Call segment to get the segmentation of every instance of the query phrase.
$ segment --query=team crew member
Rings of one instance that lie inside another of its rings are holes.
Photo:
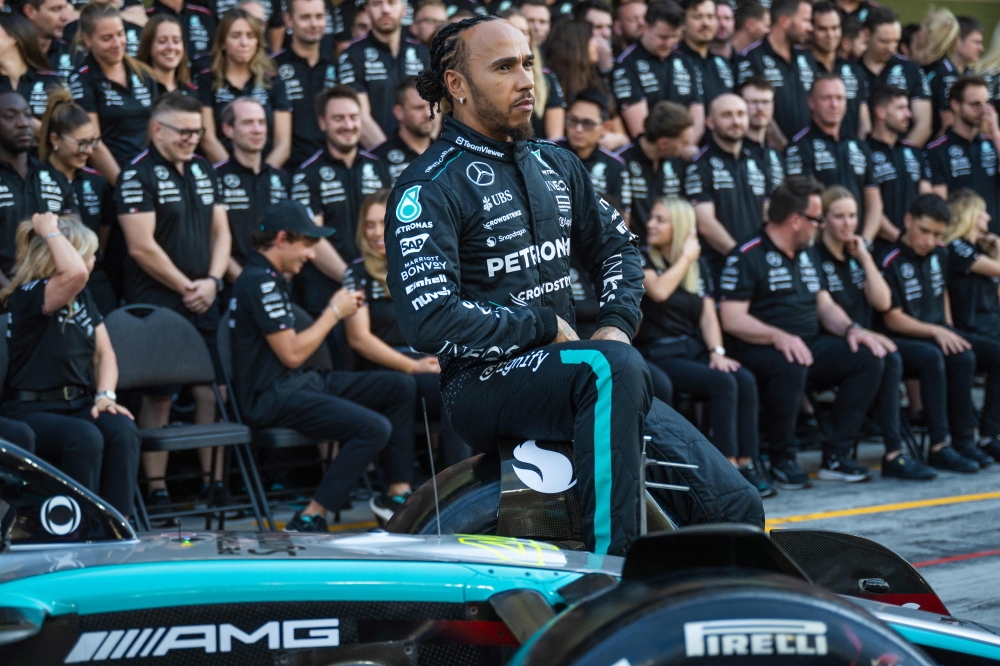
[[[847,107],[841,130],[844,135],[859,138],[865,138],[872,128],[867,101],[869,96],[868,79],[858,63],[843,59],[837,53],[842,40],[841,15],[836,5],[829,1],[822,1],[813,6],[813,37],[811,43],[812,52],[817,64],[817,74],[830,73],[838,75],[844,83]]]
[[[104,259],[109,233],[116,220],[112,188],[100,174],[86,166],[86,162],[101,139],[87,113],[73,102],[69,92],[60,87],[50,95],[49,107],[43,119],[39,152],[42,163],[30,173],[26,188],[25,214],[43,212],[77,215],[101,240],[88,285],[88,290],[101,312],[110,312],[118,306],[118,297],[113,289],[104,265]]]
[[[883,326],[892,336],[903,359],[904,378],[918,378],[931,441],[928,462],[932,467],[971,474],[993,462],[991,457],[974,444],[975,413],[971,393],[978,352],[982,351],[993,375],[997,372],[995,349],[997,343],[967,333],[959,334],[953,330],[946,292],[948,250],[940,244],[950,220],[950,212],[946,203],[934,194],[918,196],[905,218],[905,231],[894,247],[881,262],[882,271],[892,291],[891,308],[882,315]],[[950,429],[951,445],[946,441]]]
[[[133,0],[126,0],[124,9],[120,8],[117,0],[93,0],[91,3],[82,3],[80,12],[82,16],[82,8],[89,4],[102,4],[121,9],[127,50],[126,51],[131,57],[136,57],[140,41],[140,37],[143,26],[134,21],[147,22],[146,9],[140,1],[132,5]],[[67,24],[63,32],[63,40],[69,45],[75,61],[79,58],[79,51],[78,44],[82,44],[82,40],[78,41],[77,34],[81,22],[78,18]],[[80,64],[75,62],[74,67]]]
[[[183,28],[185,48],[195,72],[210,62],[213,41],[215,37],[216,21],[212,11],[206,7],[183,0],[154,0],[151,6],[146,9],[147,16],[151,17],[157,14],[166,13],[178,18]]]
[[[612,91],[621,110],[621,115],[629,135],[636,139],[644,132],[646,119],[661,101],[671,101],[688,107],[693,120],[693,141],[698,142],[704,131],[704,97],[699,70],[692,67],[684,56],[674,52],[681,38],[684,21],[684,11],[672,0],[661,0],[650,5],[646,15],[647,27],[637,42],[623,52],[617,60],[612,76]]]
[[[932,105],[930,99],[931,91],[924,75],[918,64],[897,54],[902,29],[897,16],[889,7],[877,6],[868,13],[865,26],[870,36],[867,48],[860,62],[866,76],[869,92],[881,86],[897,87],[905,90],[910,100],[913,117],[912,128],[906,138],[907,143],[917,148],[923,148],[931,137],[932,127]]]
[[[25,192],[26,184],[32,171],[41,164],[29,154],[35,139],[31,112],[24,98],[13,92],[0,93],[0,185],[8,196],[0,198],[0,285],[6,285],[13,270],[16,258],[16,237],[18,225],[26,217],[29,207]]]
[[[773,85],[765,78],[755,74],[740,85],[740,93],[747,105],[748,111],[748,124],[744,145],[749,149],[759,165],[765,165],[769,178],[770,191],[784,180],[785,174],[784,154],[768,142],[767,133],[773,119],[775,104],[775,94]]]
[[[817,66],[811,52],[806,48],[812,33],[812,4],[806,0],[774,0],[770,11],[772,27],[767,36],[758,43],[747,48],[739,65],[739,79],[741,83],[754,74],[762,75],[774,86],[776,97],[781,100],[774,112],[774,130],[779,130],[780,147],[784,147],[787,140],[809,124],[809,108],[807,99],[813,83]]]
[[[620,201],[624,200],[630,187],[628,173],[624,159],[601,146],[600,142],[603,136],[611,130],[611,121],[606,98],[597,90],[589,89],[579,94],[570,105],[567,115],[565,131],[566,138],[556,142],[560,146],[572,151],[581,161],[590,175],[591,182],[596,192],[602,196],[610,195]]]
[[[679,196],[683,194],[683,180],[686,164],[681,157],[694,143],[694,120],[686,107],[672,102],[659,102],[644,122],[644,131],[635,142],[623,148],[617,155],[625,161],[628,170],[629,186],[623,193],[623,203],[629,209],[631,226],[642,239],[645,235],[645,225],[654,202],[662,197]]]
[[[135,60],[125,52],[124,28],[119,10],[108,5],[92,4],[84,8],[80,15],[81,39],[90,52],[84,64],[70,80],[70,87],[75,101],[89,113],[99,134],[107,138],[96,147],[90,163],[110,181],[116,180],[123,167],[144,150],[151,106],[159,91],[152,72],[147,66]]]
[[[645,357],[666,371],[675,388],[709,400],[711,441],[758,491],[762,498],[775,494],[758,465],[758,415],[757,386],[753,374],[727,355],[712,293],[711,275],[705,260],[699,260],[700,248],[696,232],[695,211],[687,201],[677,198],[666,198],[657,202],[647,223],[648,249],[644,255],[644,295],[642,299],[643,324],[634,341]]]
[[[389,185],[390,179],[383,163],[376,157],[359,149],[362,131],[361,108],[357,93],[349,86],[339,85],[319,93],[316,102],[316,112],[326,137],[326,147],[308,159],[294,175],[292,197],[314,212],[316,223],[336,230],[331,239],[333,250],[320,243],[317,249],[317,260],[304,268],[301,273],[302,304],[311,315],[318,315],[342,278],[346,264],[359,256],[354,237],[361,204],[365,196]]]
[[[769,181],[766,165],[758,162],[744,142],[748,123],[746,101],[732,93],[724,93],[711,102],[708,123],[712,136],[688,167],[685,176],[685,196],[693,202],[697,218],[697,230],[705,245],[706,262],[711,271],[713,282],[720,275],[727,255],[736,247],[759,235],[763,226],[765,201],[774,187]]]
[[[788,175],[814,175],[826,186],[840,185],[848,189],[857,202],[861,202],[863,214],[861,233],[868,241],[873,241],[882,226],[883,208],[880,189],[875,178],[874,165],[867,145],[852,136],[844,134],[842,124],[846,106],[845,85],[838,75],[822,74],[815,83],[809,97],[809,104],[812,114],[812,123],[796,135],[786,152],[786,167]]]
[[[245,10],[237,8],[228,11],[219,25],[214,41],[212,67],[198,75],[197,84],[203,108],[202,113],[206,134],[201,147],[207,157],[215,161],[226,159],[231,148],[229,141],[222,133],[218,120],[224,107],[238,97],[248,96],[260,101],[267,114],[269,143],[265,148],[265,162],[279,168],[284,165],[291,153],[292,127],[292,106],[287,97],[284,79],[272,75],[273,64],[266,52],[260,23]]]
[[[873,310],[884,311],[891,306],[891,292],[868,248],[868,243],[857,232],[858,206],[850,192],[841,186],[833,186],[823,193],[823,230],[817,249],[830,295],[852,320],[866,330],[870,330],[873,324]],[[887,477],[922,480],[932,479],[937,475],[932,469],[902,452],[901,443],[899,387],[902,377],[902,359],[891,339],[873,332],[889,353],[884,358],[884,369],[874,408],[881,429],[885,452],[882,462],[882,476]]]
[[[313,247],[317,239],[329,236],[334,230],[316,226],[303,206],[288,200],[266,209],[254,239],[254,251],[235,284],[231,317],[234,366],[234,391],[243,416],[254,428],[281,427],[293,429],[315,440],[340,440],[341,446],[336,465],[330,465],[309,504],[292,518],[285,531],[327,533],[326,513],[344,506],[362,473],[388,444],[384,468],[388,484],[387,495],[400,498],[410,492],[409,476],[413,460],[413,419],[416,389],[414,379],[401,373],[338,372],[322,373],[302,367],[338,322],[355,314],[363,299],[363,292],[340,289],[330,299],[313,324],[298,332],[285,275],[294,275],[314,256]],[[382,509],[392,505],[381,500]]]
[[[613,25],[613,30],[617,43],[616,56],[637,42],[647,28],[646,15],[648,8],[645,0],[634,0],[617,3],[616,19]]]
[[[866,141],[874,167],[874,176],[881,192],[884,214],[878,238],[894,243],[904,228],[903,221],[909,207],[917,196],[931,191],[929,166],[923,152],[901,142],[901,138],[908,130],[912,116],[906,92],[900,88],[880,87],[873,92],[868,100],[873,122],[872,132]]]
[[[969,333],[996,343],[1000,340],[1000,299],[997,294],[1000,281],[1000,239],[989,231],[989,219],[983,199],[970,190],[959,190],[951,195],[949,202],[952,219],[943,241],[948,244],[948,271],[947,283],[954,326],[965,336]],[[979,446],[996,460],[1000,462],[1000,399],[994,373],[988,375],[987,392],[979,422]],[[981,353],[977,348],[977,367]],[[976,367],[981,371],[989,369]]]
[[[796,419],[805,391],[839,387],[833,409],[833,427],[825,443],[819,475],[822,479],[856,482],[869,479],[868,470],[850,457],[866,412],[876,396],[887,350],[878,338],[856,324],[831,297],[817,254],[810,248],[822,216],[821,185],[810,177],[790,176],[773,193],[763,234],[733,251],[722,274],[720,311],[723,329],[729,336],[726,346],[732,357],[753,372],[758,382],[763,413],[769,415],[764,429],[770,446],[771,474],[779,488],[800,489],[810,482],[796,461],[793,449]]]
[[[193,84],[190,68],[184,46],[182,27],[176,17],[166,14],[160,14],[149,19],[140,36],[140,44],[136,58],[150,66],[153,71],[161,94],[178,90],[189,95],[197,95],[197,87]]]
[[[718,20],[715,0],[684,0],[683,5],[685,11],[684,36],[678,47],[678,51],[684,55],[689,65],[698,70],[702,81],[704,106],[707,110],[715,98],[724,93],[733,91],[736,81],[736,72],[728,61],[723,57],[710,53],[710,46],[716,35],[718,27]]]
[[[254,250],[252,244],[253,231],[258,230],[261,215],[270,205],[289,198],[290,188],[290,174],[263,162],[263,150],[267,140],[266,114],[262,105],[253,98],[241,97],[228,104],[222,112],[220,120],[223,132],[232,144],[232,157],[213,166],[220,184],[219,199],[226,211],[232,239],[232,249],[226,277],[231,282],[235,281]]]
[[[949,126],[954,122],[949,102],[951,87],[959,77],[974,75],[974,65],[978,62],[983,50],[983,27],[977,20],[967,17],[950,18],[958,29],[951,47],[940,59],[923,68],[931,90],[931,98],[934,116],[934,136],[938,134],[942,125]]]
[[[102,318],[86,286],[97,248],[97,236],[77,221],[44,212],[23,223],[18,232],[18,255],[22,258],[10,283],[0,293],[0,299],[10,314],[8,335],[9,359],[1,414],[28,424],[35,433],[37,453],[60,466],[73,479],[99,495],[124,515],[132,515],[140,439],[129,410],[115,403],[118,372],[115,354]]]
[[[952,86],[950,103],[954,116],[954,124],[939,138],[928,145],[927,158],[931,173],[931,183],[936,193],[943,198],[960,189],[970,189],[980,195],[986,203],[987,211],[991,218],[990,228],[995,234],[1000,228],[1000,181],[998,177],[997,154],[1000,147],[1000,127],[997,120],[997,111],[990,105],[986,81],[979,77],[963,77]]]
[[[432,119],[430,105],[419,96],[416,87],[416,78],[408,77],[398,86],[393,113],[399,125],[398,131],[385,142],[375,147],[370,151],[386,166],[393,185],[407,167],[431,145],[433,136],[436,132],[438,123]]]
[[[769,9],[756,0],[747,0],[739,3],[734,12],[734,29],[731,41],[732,49],[729,59],[736,71],[738,82],[741,78],[739,74],[739,63],[742,59],[743,52],[753,45],[763,40],[769,33],[771,29],[771,17]]]
[[[187,318],[205,337],[210,350],[215,348],[214,338],[220,315],[217,298],[222,289],[231,249],[231,236],[224,209],[217,199],[218,184],[214,170],[205,159],[193,154],[205,131],[201,122],[200,103],[195,98],[175,92],[160,97],[153,106],[150,124],[151,145],[129,164],[119,178],[115,194],[119,221],[129,255],[125,267],[124,298],[129,303],[143,303],[169,308]],[[145,396],[139,424],[145,428],[161,427],[167,423],[173,390],[165,395]],[[195,423],[212,423],[215,419],[215,398],[210,386],[197,386],[191,388],[196,401]],[[144,466],[150,479],[162,479],[166,470],[167,453],[144,453]],[[150,481],[153,505],[166,504],[170,499],[162,481]],[[212,467],[209,449],[201,449],[202,470],[207,473]],[[217,483],[221,484],[221,463],[217,468]]]
[[[425,0],[414,9],[413,22],[410,28],[410,34],[428,48],[435,33],[443,25],[448,23],[449,15],[445,4],[436,0]]]
[[[367,147],[383,142],[398,130],[398,122],[392,112],[397,88],[404,78],[417,75],[429,66],[429,54],[427,48],[416,40],[402,35],[402,21],[407,6],[404,0],[366,0],[365,9],[372,18],[372,29],[368,36],[352,42],[339,58],[338,77],[340,84],[351,85],[358,92],[362,110],[363,135],[362,144]]]
[[[838,8],[844,15],[855,18],[862,22],[865,21],[871,9],[879,7],[879,5],[869,0],[837,0],[836,4]]]
[[[49,62],[39,47],[37,36],[30,22],[21,15],[0,13],[0,75],[0,92],[16,92],[26,99],[34,115],[40,119],[46,108],[48,91],[63,84],[63,80],[58,73],[50,71]]]
[[[274,53],[273,58],[279,77],[284,83],[287,98],[291,105],[292,113],[292,143],[291,156],[287,163],[288,168],[296,168],[323,146],[325,137],[319,128],[315,111],[315,100],[318,93],[336,84],[336,64],[322,55],[320,45],[323,37],[326,18],[324,0],[292,0],[285,5],[284,22],[291,35],[290,45]]]
[[[64,0],[25,0],[21,6],[21,10],[24,16],[35,28],[38,46],[47,59],[52,70],[57,72],[63,80],[68,80],[75,70],[72,46],[62,38],[65,28],[70,19],[71,6]]]

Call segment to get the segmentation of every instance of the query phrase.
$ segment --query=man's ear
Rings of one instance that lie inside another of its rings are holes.
[[[463,74],[455,70],[446,70],[443,77],[446,90],[457,103],[459,99],[466,99],[469,97],[468,90],[468,83]]]
[[[403,109],[399,104],[395,104],[392,109],[393,115],[397,121],[397,122],[401,123],[403,119]]]
[[[233,129],[230,125],[223,123],[221,125],[221,129],[224,136],[231,141],[233,138]]]

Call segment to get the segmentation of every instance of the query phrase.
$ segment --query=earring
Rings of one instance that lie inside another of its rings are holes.
[[[56,145],[54,146],[53,147],[53,151],[58,152],[60,146]]]
[[[464,101],[464,97],[460,97],[459,100],[460,104],[463,104],[464,106],[465,99]]]

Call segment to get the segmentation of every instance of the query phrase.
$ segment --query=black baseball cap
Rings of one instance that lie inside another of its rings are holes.
[[[335,233],[335,229],[316,225],[311,210],[299,202],[292,200],[284,200],[268,206],[263,213],[259,228],[261,232],[275,233],[282,231],[294,233],[313,238],[327,238]]]

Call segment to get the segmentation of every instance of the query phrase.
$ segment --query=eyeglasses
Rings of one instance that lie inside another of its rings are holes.
[[[181,139],[185,141],[196,138],[200,141],[206,132],[205,128],[193,129],[181,129],[159,121],[158,124],[171,130],[178,133]]]
[[[774,105],[774,100],[757,100],[752,99],[746,100],[747,106],[756,106],[769,107]]]
[[[598,127],[601,124],[591,120],[577,118],[571,115],[567,115],[566,122],[567,127],[572,128],[578,126],[587,131],[592,131]]]
[[[805,213],[798,213],[800,215],[808,220],[814,224],[818,226],[823,223],[823,219],[820,217],[815,217],[808,215]]]
[[[81,154],[96,148],[101,142],[102,138],[99,136],[89,140],[80,141],[72,138],[65,135],[59,134],[60,138],[70,142],[77,146],[77,153]]]

